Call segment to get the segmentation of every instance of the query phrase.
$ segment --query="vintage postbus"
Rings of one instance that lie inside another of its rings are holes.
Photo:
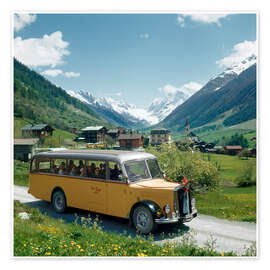
[[[188,189],[182,184],[165,181],[157,160],[155,156],[148,153],[140,152],[109,150],[69,150],[63,151],[38,153],[31,159],[29,193],[38,198],[52,203],[53,207],[57,213],[61,213],[65,211],[67,206],[128,219],[136,228],[140,232],[146,234],[154,231],[157,224],[186,222],[191,220],[198,215],[195,206],[195,199],[191,199]]]

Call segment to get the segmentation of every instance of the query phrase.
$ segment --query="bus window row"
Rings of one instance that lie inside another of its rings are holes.
[[[92,178],[116,180],[120,181],[122,178],[122,172],[118,163],[112,162],[107,163],[109,167],[108,170],[108,176],[106,179],[106,166],[107,166],[105,161],[80,160],[51,159],[34,159],[32,165],[31,171],[34,172],[55,174],[62,175],[76,176],[83,177]]]

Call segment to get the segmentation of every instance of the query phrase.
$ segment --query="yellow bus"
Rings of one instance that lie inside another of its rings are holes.
[[[29,193],[38,198],[52,203],[53,207],[57,213],[61,213],[65,211],[67,207],[72,207],[109,215],[130,219],[131,223],[142,233],[146,234],[154,231],[158,224],[186,222],[191,220],[198,215],[195,206],[195,200],[191,198],[188,190],[184,184],[174,183],[165,181],[157,160],[155,156],[148,153],[127,151],[111,150],[68,150],[66,151],[44,152],[37,154],[31,159]]]

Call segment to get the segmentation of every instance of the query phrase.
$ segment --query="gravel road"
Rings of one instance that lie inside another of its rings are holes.
[[[240,255],[244,253],[246,249],[255,242],[257,236],[255,223],[241,222],[236,222],[220,219],[210,216],[199,214],[198,217],[180,227],[169,225],[160,225],[154,235],[154,241],[158,244],[162,244],[165,242],[180,242],[186,234],[190,234],[200,247],[204,247],[206,242],[210,242],[215,245],[215,250],[222,252],[233,251]],[[74,221],[76,215],[80,217],[87,217],[89,212],[71,208],[65,214],[58,214],[54,212],[51,206],[48,202],[42,201],[35,198],[26,191],[29,190],[25,187],[14,186],[14,200],[18,200],[23,203],[31,207],[39,208],[41,212],[46,214],[55,218],[60,218],[67,222],[71,222]],[[105,232],[106,231],[121,233],[127,232],[125,233],[135,236],[136,234],[134,228],[129,226],[127,220],[104,215],[99,215],[100,224]],[[92,217],[94,214],[90,213]]]

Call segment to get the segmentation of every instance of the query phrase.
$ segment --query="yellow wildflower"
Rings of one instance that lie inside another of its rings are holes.
[[[148,256],[146,254],[142,253],[138,253],[137,256],[142,256],[140,257]]]

